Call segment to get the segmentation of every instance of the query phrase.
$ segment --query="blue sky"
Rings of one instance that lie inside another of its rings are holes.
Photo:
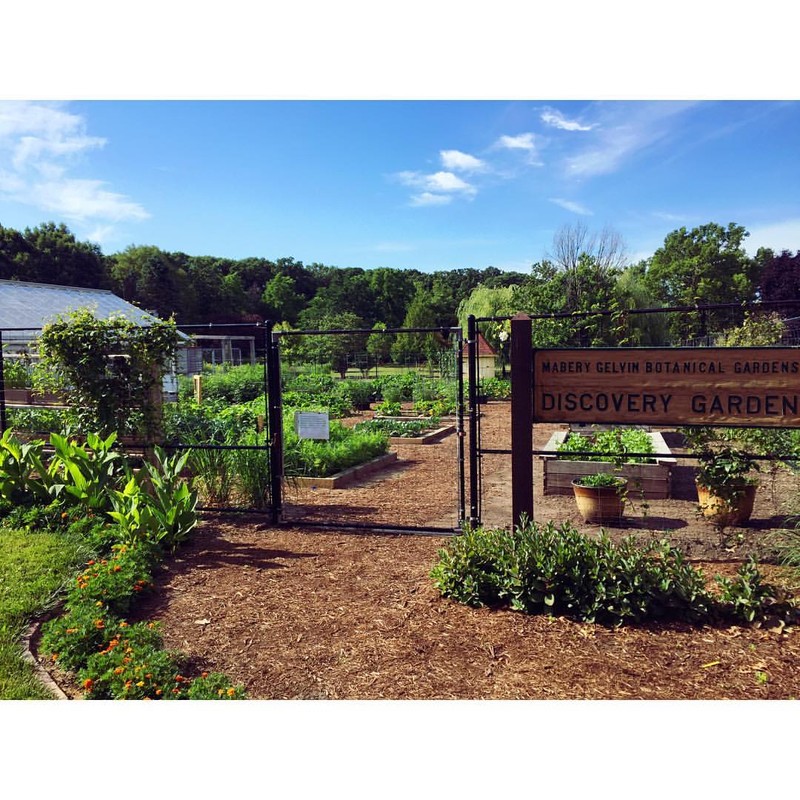
[[[559,227],[580,221],[595,231],[609,224],[624,237],[631,260],[650,255],[672,229],[710,222],[743,224],[751,234],[746,246],[800,249],[800,139],[800,103],[785,101],[337,101],[4,101],[0,102],[0,224],[19,229],[49,220],[66,223],[78,238],[97,241],[108,254],[132,244],[150,244],[195,255],[285,257],[340,266],[418,268],[424,270],[493,266],[524,271],[545,255]]]

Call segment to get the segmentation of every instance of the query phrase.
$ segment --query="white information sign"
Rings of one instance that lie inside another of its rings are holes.
[[[301,439],[328,440],[330,436],[329,421],[329,416],[328,412],[306,412],[296,411],[294,417],[295,434]]]

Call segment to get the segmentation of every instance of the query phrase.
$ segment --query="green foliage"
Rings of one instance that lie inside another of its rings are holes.
[[[65,387],[80,424],[87,430],[98,430],[105,435],[112,433],[140,433],[132,426],[133,410],[140,411],[144,436],[152,437],[160,425],[160,420],[151,402],[151,393],[160,383],[165,364],[173,356],[177,342],[177,330],[173,321],[154,320],[147,326],[140,325],[120,315],[101,321],[88,309],[79,309],[45,326],[39,340],[42,363],[50,372],[56,382]]]
[[[373,432],[379,432],[391,437],[414,437],[419,436],[438,427],[440,422],[438,418],[432,417],[425,420],[406,420],[374,419],[357,423],[353,429],[358,432],[366,431]]]
[[[248,364],[235,366],[225,365],[206,368],[202,374],[202,387],[203,401],[219,401],[229,404],[239,404],[251,401],[264,394],[265,390],[265,377],[264,366],[259,364],[252,365]]]
[[[449,547],[439,551],[439,560],[430,574],[442,595],[470,605],[506,606],[530,614],[564,615],[585,621],[617,625],[654,619],[672,618],[696,620],[706,617],[712,606],[702,572],[689,565],[680,551],[663,542],[640,546],[631,537],[615,545],[604,533],[598,539],[586,537],[569,524],[557,526],[552,522],[543,526],[529,523],[510,534],[502,530],[475,530],[453,539]]]
[[[220,673],[209,673],[194,680],[189,686],[187,692],[188,699],[197,700],[235,700],[246,699],[245,691],[243,687],[231,684],[230,679]]]
[[[302,476],[327,477],[348,468],[368,461],[388,451],[388,438],[384,433],[356,431],[335,422],[330,422],[330,440],[300,440],[294,432],[292,415],[287,414],[284,419],[284,471],[287,476]]]
[[[50,481],[43,459],[43,442],[38,440],[26,443],[19,440],[9,427],[0,438],[0,498],[12,503],[25,503],[34,500],[41,502],[49,502],[50,498],[49,491]]]
[[[720,576],[715,576],[715,580],[720,588],[720,600],[726,607],[729,616],[745,622],[752,622],[758,618],[762,618],[770,607],[778,597],[779,593],[774,585],[765,583],[756,563],[751,557],[739,569],[735,578],[731,579]]]
[[[179,671],[180,666],[178,657],[162,649],[162,641],[158,623],[139,622],[131,625],[118,626],[103,648],[91,653],[78,673],[78,680],[89,699],[178,699],[185,696],[185,680]]]
[[[52,431],[64,431],[74,427],[77,421],[71,409],[41,407],[37,408],[29,407],[7,407],[7,426],[19,432],[33,433],[45,437]]]
[[[68,504],[79,505],[93,511],[103,511],[111,508],[109,489],[114,485],[125,470],[125,462],[120,452],[113,449],[117,436],[115,432],[104,438],[92,433],[88,434],[86,440],[87,448],[59,434],[51,433],[50,442],[55,451],[47,470],[51,482],[48,488],[51,496]]]
[[[132,545],[142,541],[173,550],[186,539],[197,523],[197,492],[191,489],[181,475],[189,458],[188,451],[179,455],[168,456],[161,448],[155,447],[156,465],[145,462],[143,471],[137,474],[131,474],[121,491],[115,489],[109,494],[114,510],[107,513],[117,523],[120,533],[120,540],[125,544]]]
[[[484,395],[490,400],[508,400],[511,396],[511,385],[510,380],[494,377],[485,379],[480,383],[480,393]]]
[[[374,406],[376,415],[387,417],[399,416],[402,411],[402,405],[399,401],[395,402],[386,400]]]
[[[578,477],[574,481],[577,485],[593,488],[615,488],[620,489],[625,486],[626,481],[609,473],[602,472]]]
[[[269,456],[263,436],[253,433],[243,439],[240,443],[246,447],[240,449],[227,451],[227,457],[230,473],[233,477],[232,488],[238,495],[240,500],[251,508],[262,510],[268,508],[270,501],[270,467]]]
[[[616,463],[653,463],[654,459],[642,454],[654,454],[654,448],[650,437],[645,430],[631,428],[615,428],[608,430],[602,430],[590,434],[570,433],[557,449],[560,458],[566,460],[593,461],[612,461]],[[580,452],[594,452],[596,455],[569,455]],[[637,456],[628,456],[629,453],[641,454]]]
[[[755,483],[755,479],[751,476],[751,472],[760,470],[758,462],[739,446],[730,440],[716,428],[692,426],[681,429],[690,451],[697,456],[698,464],[696,479],[698,484],[705,487],[715,496],[729,505],[734,504],[744,493],[748,485]]]
[[[3,362],[3,376],[5,388],[14,388],[19,389],[26,388],[31,386],[31,377],[29,367],[22,358],[10,358],[4,355]]]

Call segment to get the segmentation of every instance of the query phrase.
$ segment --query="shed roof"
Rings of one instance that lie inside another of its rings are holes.
[[[491,346],[479,331],[477,334],[477,351],[478,357],[496,357],[497,353]],[[466,341],[462,347],[462,357],[467,358],[468,349]]]
[[[123,314],[129,319],[142,325],[148,325],[158,318],[144,311],[107,290],[14,281],[0,280],[0,327],[5,341],[28,341],[36,338],[42,327],[51,322],[58,316],[83,308],[88,308],[100,319],[106,319],[114,314]]]

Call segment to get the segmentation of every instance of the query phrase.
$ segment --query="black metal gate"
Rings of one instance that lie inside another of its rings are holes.
[[[373,521],[361,521],[344,516],[337,519],[307,519],[292,513],[286,498],[287,480],[284,458],[285,438],[283,408],[283,388],[281,358],[281,342],[292,337],[316,337],[366,335],[375,334],[373,329],[296,330],[277,330],[274,322],[268,321],[266,325],[266,345],[265,364],[268,402],[267,429],[270,457],[271,519],[274,524],[323,528],[436,534],[437,535],[459,533],[467,520],[467,503],[465,443],[467,439],[465,427],[464,379],[462,361],[464,342],[461,328],[392,328],[381,330],[381,334],[392,336],[406,334],[437,334],[444,339],[450,341],[453,354],[456,407],[455,419],[456,451],[455,524],[448,526],[430,524],[422,525]],[[472,434],[472,402],[470,402],[470,454],[475,440]],[[472,505],[473,494],[470,490],[470,522],[473,518]]]

